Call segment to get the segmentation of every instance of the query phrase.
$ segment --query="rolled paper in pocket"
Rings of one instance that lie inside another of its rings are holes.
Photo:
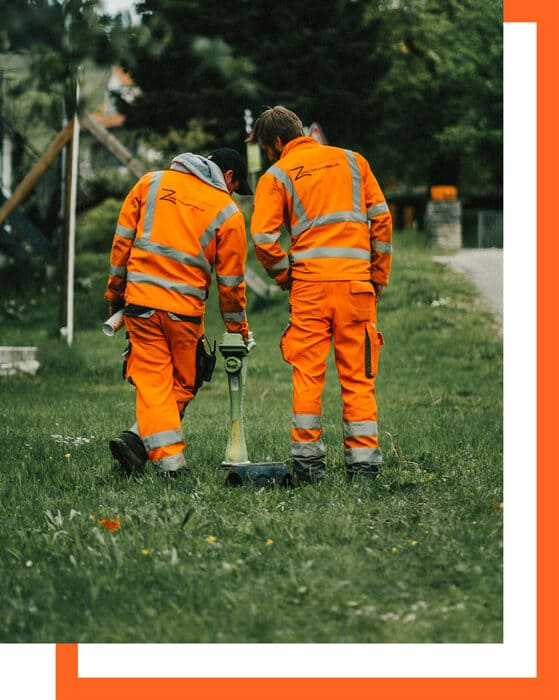
[[[104,322],[102,329],[104,334],[109,337],[114,335],[124,324],[124,317],[123,308],[114,314]]]

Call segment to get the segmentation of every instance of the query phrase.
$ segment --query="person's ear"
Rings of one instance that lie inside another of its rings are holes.
[[[236,190],[238,186],[234,171],[231,169],[224,171],[223,175],[227,187],[230,193]]]

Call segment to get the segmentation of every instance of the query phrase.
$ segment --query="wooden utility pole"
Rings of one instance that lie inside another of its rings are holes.
[[[147,169],[123,144],[106,129],[91,115],[85,115],[82,120],[83,126],[90,131],[92,135],[96,138],[124,165],[138,178],[142,177],[146,173]]]
[[[61,131],[57,135],[44,154],[28,173],[16,188],[10,198],[0,208],[0,226],[2,226],[11,214],[27,196],[34,186],[37,181],[55,159],[67,142],[71,139],[73,130],[73,122],[69,121]]]

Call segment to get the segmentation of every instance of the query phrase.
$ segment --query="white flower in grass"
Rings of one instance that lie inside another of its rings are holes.
[[[87,437],[83,436],[64,436],[60,434],[52,434],[51,438],[58,444],[77,446],[90,443],[96,437],[94,436]]]
[[[392,612],[388,612],[381,615],[380,616],[381,619],[386,622],[389,621],[397,621],[401,618],[400,614]]]

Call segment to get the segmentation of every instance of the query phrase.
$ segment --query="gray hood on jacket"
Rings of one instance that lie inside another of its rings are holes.
[[[213,162],[202,156],[191,153],[184,153],[175,157],[172,162],[170,169],[194,175],[209,185],[226,192],[230,194],[225,181],[221,169]]]

